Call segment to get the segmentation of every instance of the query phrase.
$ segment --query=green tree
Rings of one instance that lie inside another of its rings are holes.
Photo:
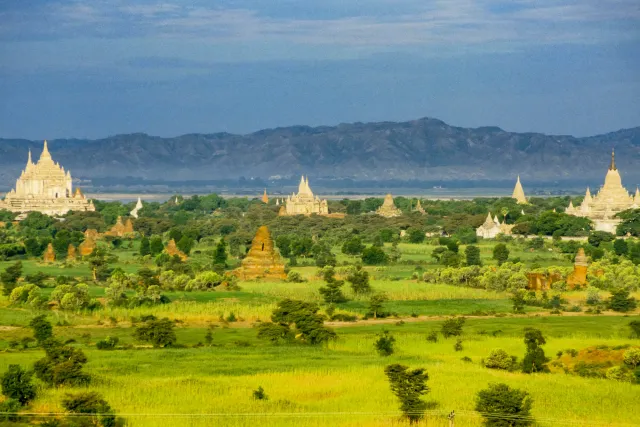
[[[497,261],[499,266],[500,265],[501,265],[508,260],[509,256],[509,251],[505,243],[499,243],[494,247],[493,252],[493,259]]]
[[[634,297],[630,297],[629,289],[622,288],[611,291],[611,295],[607,302],[607,307],[611,310],[618,312],[628,312],[633,310],[637,307],[637,303]]]
[[[141,239],[139,252],[141,256],[151,255],[150,243],[149,239],[145,236],[144,235]]]
[[[388,257],[384,251],[380,248],[375,246],[370,246],[372,247],[365,248],[362,253],[362,260],[364,264],[369,265],[380,265],[388,263]]]
[[[164,248],[163,241],[162,243],[162,238],[159,236],[152,236],[150,240],[149,248],[151,256],[155,256],[163,252]]]
[[[465,248],[465,252],[466,262],[467,266],[473,266],[471,265],[481,266],[482,264],[480,253],[480,249],[476,246],[470,245]]]
[[[62,401],[62,405],[65,410],[73,414],[78,414],[86,415],[86,417],[74,417],[74,419],[80,419],[88,423],[79,425],[110,427],[115,427],[124,424],[116,418],[114,411],[104,398],[98,392],[83,392],[75,394],[66,394]]]
[[[640,321],[636,320],[634,320],[628,323],[629,328],[630,326],[631,332],[631,338],[639,338],[640,340]]]
[[[613,246],[615,253],[619,256],[623,256],[628,255],[629,249],[627,242],[623,239],[616,239],[614,242]]]
[[[0,273],[0,282],[2,282],[3,288],[3,295],[9,296],[15,287],[19,279],[22,275],[22,261],[16,261],[15,263],[5,268],[4,272]]]
[[[519,314],[524,313],[525,303],[525,293],[523,289],[515,289],[512,294],[511,300],[513,304],[513,312]]]
[[[175,323],[166,317],[162,319],[153,319],[148,321],[141,325],[137,326],[134,332],[134,338],[137,340],[151,343],[156,348],[165,347],[169,347],[176,343],[177,339],[174,329]]]
[[[369,281],[369,276],[368,272],[362,269],[362,266],[357,265],[350,270],[346,278],[347,282],[349,282],[352,289],[355,294],[369,294],[372,290]]]
[[[289,235],[281,235],[276,238],[276,245],[279,250],[281,255],[286,258],[290,258],[292,250],[291,249],[291,239]]]
[[[387,296],[383,293],[378,293],[380,294],[375,294],[370,297],[368,309],[367,316],[371,316],[375,319],[379,317],[385,317],[388,315],[383,310],[383,304],[388,300]]]
[[[524,332],[524,341],[527,349],[522,364],[522,370],[524,373],[545,372],[549,372],[547,365],[549,360],[545,355],[544,350],[540,347],[546,343],[546,341],[540,330],[532,328],[525,328]]]
[[[424,242],[425,238],[425,233],[423,229],[419,228],[410,228],[408,232],[408,236],[410,244],[411,243],[416,243],[416,244]]]
[[[595,247],[599,247],[602,242],[610,242],[616,239],[614,235],[610,233],[602,231],[592,231],[588,237],[588,243]]]
[[[328,266],[323,268],[322,273],[326,286],[320,287],[319,291],[326,303],[330,304],[347,302],[347,299],[341,289],[344,284],[344,281],[335,279],[335,272],[334,267]]]
[[[295,335],[300,337],[304,341],[316,345],[325,343],[336,338],[335,332],[331,329],[324,326],[325,316],[318,314],[319,308],[316,304],[296,300],[286,299],[279,302],[277,307],[273,312],[271,317],[272,323],[262,323],[273,330],[278,329],[280,334],[287,334],[293,326],[295,330]],[[259,332],[266,326],[259,326]],[[273,338],[273,333],[268,335]]]
[[[441,332],[444,338],[447,338],[453,336],[458,336],[462,335],[463,330],[462,330],[466,320],[464,317],[451,317],[443,322],[441,328]]]
[[[61,343],[53,339],[49,339],[42,344],[45,351],[45,357],[35,362],[34,369],[36,377],[45,383],[50,386],[60,386],[64,385],[77,386],[85,385],[90,382],[90,377],[82,371],[83,365],[87,363],[87,359],[84,353],[80,350]]]
[[[35,317],[30,321],[29,326],[32,328],[34,337],[40,346],[46,341],[53,337],[53,329],[51,323],[47,321],[45,315],[40,315]]]
[[[385,373],[390,383],[391,390],[400,401],[401,406],[400,408],[406,418],[408,418],[411,424],[418,422],[423,416],[427,406],[425,402],[421,400],[421,396],[428,393],[430,390],[426,383],[429,378],[424,369],[417,369],[411,370],[406,366],[398,364],[392,364],[385,367]]]
[[[190,237],[185,235],[181,237],[181,238],[176,244],[177,248],[183,252],[188,255],[190,252],[194,244],[194,240]]]
[[[3,374],[0,380],[1,384],[2,392],[8,398],[17,400],[23,406],[27,404],[36,397],[36,389],[31,381],[32,373],[22,369],[20,365],[12,364],[8,366],[8,370]]]
[[[486,368],[504,370],[511,371],[515,369],[517,365],[517,358],[514,356],[510,356],[505,350],[501,349],[495,349],[490,352],[488,357],[482,362]]]
[[[395,338],[387,330],[383,330],[374,344],[375,347],[380,356],[389,356],[394,353],[394,348]]]
[[[226,242],[222,237],[218,242],[214,253],[214,257],[213,261],[214,265],[222,265],[226,266],[227,258]]]
[[[349,255],[357,255],[361,254],[365,247],[362,243],[361,238],[354,236],[349,239],[345,241],[342,247],[342,253]]]
[[[525,427],[533,424],[533,420],[530,413],[532,401],[527,392],[511,388],[505,384],[490,384],[487,389],[479,391],[476,398],[476,404],[475,409],[484,419],[483,425],[489,427]]]

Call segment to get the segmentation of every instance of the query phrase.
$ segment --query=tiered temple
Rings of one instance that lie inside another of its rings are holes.
[[[45,139],[43,150],[37,163],[33,163],[29,152],[27,163],[25,168],[16,182],[16,187],[7,194],[4,200],[0,202],[0,209],[6,209],[13,212],[25,212],[36,211],[50,215],[61,215],[71,211],[96,211],[93,203],[85,198],[78,187],[73,193],[71,175],[69,171],[65,172],[64,168],[52,160]]]
[[[522,185],[520,181],[520,176],[517,176],[517,181],[512,194],[512,198],[516,200],[518,204],[527,204],[528,202],[525,196],[525,194]]]
[[[242,261],[241,266],[232,272],[241,279],[255,279],[259,278],[274,279],[285,279],[287,276],[285,272],[285,267],[279,253],[275,249],[274,244],[267,226],[261,226],[258,230],[254,238],[250,249],[246,256]]]
[[[514,226],[505,223],[501,223],[496,215],[493,219],[490,212],[489,212],[485,221],[481,226],[476,229],[476,234],[478,237],[489,238],[495,238],[499,234],[510,235]]]
[[[387,194],[384,199],[383,204],[376,211],[377,214],[388,218],[393,217],[397,217],[402,215],[402,211],[396,207],[393,198],[392,194]]]
[[[615,164],[615,154],[612,152],[611,162],[605,178],[604,184],[596,195],[592,196],[588,187],[585,196],[581,205],[574,208],[572,201],[565,212],[572,215],[588,218],[592,220],[597,231],[604,231],[616,234],[616,226],[622,221],[613,217],[617,213],[629,209],[640,207],[640,191],[636,190],[635,198],[622,185],[620,174]]]
[[[308,178],[302,176],[297,194],[293,194],[287,197],[284,205],[280,209],[279,215],[283,216],[302,215],[309,215],[313,214],[324,215],[329,215],[328,204],[326,200],[322,200],[315,196],[314,195],[310,188]]]

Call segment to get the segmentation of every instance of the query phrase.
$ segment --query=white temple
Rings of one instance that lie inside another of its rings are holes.
[[[50,215],[61,215],[71,211],[96,211],[93,203],[85,198],[78,187],[74,193],[72,187],[72,179],[69,171],[65,172],[64,168],[52,160],[45,139],[43,150],[37,163],[32,163],[31,152],[29,151],[27,163],[25,168],[16,182],[16,187],[7,194],[4,200],[0,202],[0,209],[6,209],[13,212],[25,212],[36,211]]]
[[[613,217],[617,213],[629,209],[634,209],[640,207],[640,192],[637,188],[635,196],[631,195],[622,185],[620,174],[615,164],[615,156],[613,152],[610,165],[606,175],[604,184],[596,195],[592,196],[588,187],[583,201],[580,206],[574,207],[572,201],[565,211],[568,214],[591,219],[594,224],[595,230],[609,232],[615,234],[617,225],[622,221]]]
[[[495,238],[499,234],[510,235],[514,226],[505,223],[501,223],[496,215],[493,219],[490,212],[489,212],[485,221],[481,226],[476,229],[476,236],[484,238]]]
[[[288,196],[280,210],[279,215],[283,216],[302,215],[310,215],[312,214],[325,215],[329,214],[327,201],[319,199],[318,197],[314,195],[310,188],[308,178],[302,177],[299,186],[297,194],[293,193],[292,195]]]

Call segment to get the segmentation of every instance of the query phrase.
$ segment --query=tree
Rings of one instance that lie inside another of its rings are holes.
[[[342,253],[349,255],[357,255],[361,254],[365,247],[362,243],[361,239],[356,236],[352,236],[349,240],[345,241],[342,247]]]
[[[394,353],[394,347],[395,339],[387,330],[383,330],[374,344],[375,347],[380,356],[389,356]]]
[[[290,236],[286,235],[281,235],[276,238],[276,245],[280,253],[283,257],[288,258],[291,256],[291,240]]]
[[[527,348],[522,364],[522,370],[524,373],[545,372],[549,372],[547,364],[549,360],[545,355],[544,350],[540,347],[546,343],[546,341],[540,330],[532,328],[525,328],[524,332],[524,341]]]
[[[442,265],[449,267],[457,268],[459,266],[460,262],[460,255],[457,253],[450,250],[446,250],[442,255],[440,261]]]
[[[134,332],[134,338],[140,341],[152,343],[151,344],[156,348],[172,346],[178,340],[174,331],[175,323],[167,318],[161,319],[152,319],[137,327]]]
[[[268,400],[268,397],[265,392],[262,386],[259,386],[258,389],[254,390],[252,393],[253,399],[256,400]]]
[[[477,395],[475,410],[480,413],[484,420],[484,425],[488,427],[524,427],[534,424],[530,414],[532,401],[527,392],[511,388],[505,384],[490,384],[488,389],[479,391]]]
[[[592,231],[588,237],[588,243],[595,247],[599,247],[602,242],[610,242],[614,240],[615,236],[609,232],[599,231]]]
[[[614,242],[613,247],[616,254],[616,255],[621,256],[627,255],[629,251],[629,248],[627,243],[626,240],[622,239],[616,239]]]
[[[484,367],[492,369],[497,369],[511,371],[516,368],[516,364],[517,358],[514,356],[510,356],[507,352],[502,349],[495,349],[490,352],[488,357],[484,361]]]
[[[323,297],[325,302],[329,304],[346,302],[347,300],[341,289],[344,284],[344,281],[335,279],[335,271],[332,266],[328,266],[322,269],[323,277],[324,281],[326,282],[326,286],[319,288],[319,292]]]
[[[509,255],[509,251],[505,243],[499,243],[494,247],[493,252],[493,259],[497,261],[499,266],[500,265],[501,265],[508,260]]]
[[[83,392],[75,394],[66,394],[62,401],[62,405],[65,410],[74,414],[86,414],[89,422],[87,425],[93,426],[114,427],[123,424],[116,419],[114,411],[99,393],[95,392]]]
[[[32,373],[22,369],[20,365],[11,364],[0,380],[1,381],[2,393],[8,398],[17,400],[21,405],[25,405],[36,397],[36,389],[31,381]]]
[[[633,310],[637,307],[637,303],[635,298],[629,296],[630,294],[628,290],[624,288],[619,288],[621,289],[611,291],[611,295],[607,303],[607,307],[612,310],[618,312],[628,312]]]
[[[149,239],[145,236],[143,236],[140,243],[140,247],[139,252],[141,256],[144,256],[152,254],[151,253],[150,247],[150,243]]]
[[[466,320],[464,317],[453,317],[444,321],[441,327],[441,332],[445,339],[451,336],[458,336],[462,335],[462,329]]]
[[[461,339],[457,339],[455,344],[454,345],[454,350],[457,351],[462,351],[463,349],[462,341]]]
[[[184,234],[176,244],[177,248],[184,253],[188,255],[190,252],[194,244],[194,240],[190,237]]]
[[[53,339],[49,339],[42,344],[45,350],[45,357],[35,362],[34,369],[37,378],[50,386],[58,386],[65,385],[78,386],[85,385],[90,381],[90,377],[82,371],[83,365],[87,363],[87,359],[84,353],[80,350],[61,343]]]
[[[7,267],[4,272],[0,273],[0,282],[2,282],[3,288],[3,295],[9,296],[14,288],[15,288],[19,278],[22,276],[22,261],[16,261],[15,263]]]
[[[362,266],[358,265],[351,269],[349,273],[346,278],[347,282],[349,282],[354,293],[357,294],[367,294],[372,291],[371,287],[369,283],[369,276],[368,272],[362,269]]]
[[[365,248],[362,253],[362,260],[364,264],[369,265],[377,265],[386,264],[388,261],[388,257],[384,251],[380,247],[373,246]]]
[[[408,233],[409,241],[411,243],[420,243],[424,242],[425,238],[425,231],[419,228],[411,228]]]
[[[631,338],[640,338],[640,321],[636,320],[630,322],[629,321],[628,326],[632,329]]]
[[[383,303],[387,301],[388,299],[386,295],[381,293],[370,296],[369,305],[368,309],[367,316],[371,316],[375,319],[378,317],[385,317],[388,315],[383,310]]]
[[[45,315],[40,315],[35,317],[30,321],[29,326],[32,328],[34,337],[40,346],[41,345],[53,336],[53,331],[51,323],[47,321]]]
[[[406,418],[408,418],[412,425],[421,419],[427,406],[425,402],[420,399],[421,396],[429,392],[429,388],[426,384],[429,378],[427,374],[423,368],[411,370],[406,366],[398,364],[392,364],[385,367],[385,373],[390,383],[391,390],[396,396],[400,400],[401,406],[400,408]]]
[[[624,363],[633,369],[637,368],[640,364],[640,348],[630,348],[624,352],[623,357]]]
[[[525,291],[522,289],[514,289],[511,299],[513,303],[513,312],[520,314],[525,312],[524,308],[525,306]]]
[[[467,266],[477,265],[481,267],[482,263],[480,256],[480,249],[476,246],[470,245],[466,247],[465,252],[466,262]]]
[[[155,256],[163,252],[164,248],[163,241],[162,243],[162,238],[159,236],[152,236],[149,245],[150,255]]]
[[[286,299],[279,302],[277,307],[273,312],[271,317],[272,323],[263,323],[258,327],[259,333],[264,329],[269,328],[270,330],[268,335],[270,339],[275,335],[279,334],[288,335],[291,327],[295,327],[295,336],[308,343],[316,345],[325,343],[336,338],[335,332],[331,329],[324,326],[325,316],[318,314],[319,308],[317,304],[296,300]]]
[[[214,265],[225,265],[226,267],[227,256],[226,243],[223,237],[218,242],[214,253],[214,257],[213,261]]]

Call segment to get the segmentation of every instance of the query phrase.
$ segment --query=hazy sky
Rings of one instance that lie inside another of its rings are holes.
[[[264,128],[297,124],[316,125],[358,121],[407,120],[430,115],[457,126],[497,125],[507,130],[589,135],[640,125],[640,0],[156,0],[0,0],[0,137],[52,138],[63,137],[102,137],[119,133],[142,132],[163,136],[224,131],[244,133]]]

